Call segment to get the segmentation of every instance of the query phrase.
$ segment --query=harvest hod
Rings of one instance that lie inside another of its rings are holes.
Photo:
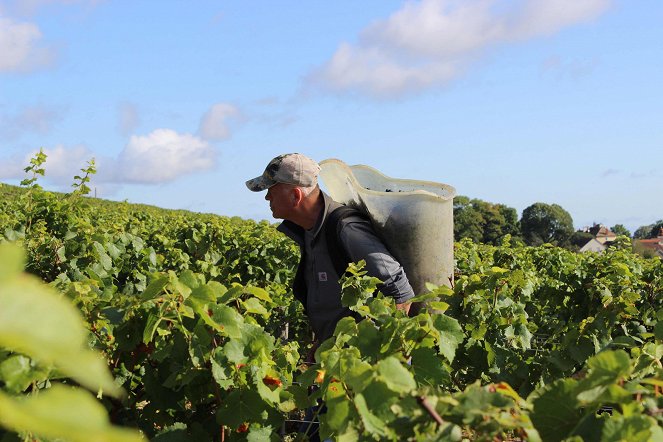
[[[306,320],[288,289],[297,260],[298,249],[269,223],[89,199],[80,185],[69,195],[42,192],[32,181],[21,189],[0,184],[0,229],[4,242],[17,243],[26,253],[25,271],[43,280],[40,284],[22,276],[18,249],[3,247],[0,251],[0,438],[16,430],[30,441],[64,436],[72,440],[92,440],[90,430],[98,440],[136,440],[139,429],[145,438],[158,441],[211,440],[292,440],[305,410],[322,398],[328,411],[319,415],[322,436],[342,440],[538,440],[560,440],[575,435],[587,440],[645,440],[661,438],[663,327],[663,266],[658,259],[645,259],[618,247],[601,254],[578,254],[551,246],[527,247],[505,241],[501,246],[479,245],[466,240],[455,244],[456,271],[454,288],[432,288],[430,306],[445,313],[405,318],[387,299],[372,296],[375,283],[356,266],[344,283],[344,300],[364,317],[363,321],[342,320],[334,337],[320,346],[315,366],[301,364],[311,340]],[[52,332],[80,336],[80,345],[63,349],[79,366],[49,356],[54,352],[43,340]],[[97,400],[97,390],[80,368],[111,378],[124,389],[124,398],[108,386]],[[27,326],[36,331],[20,339],[10,329]],[[103,356],[104,363],[93,367],[88,346]],[[41,303],[45,308],[23,308],[19,302]],[[63,423],[62,407],[71,410],[70,420]],[[59,315],[69,315],[67,333]],[[52,409],[35,420],[36,410]],[[95,418],[82,414],[94,408]]]

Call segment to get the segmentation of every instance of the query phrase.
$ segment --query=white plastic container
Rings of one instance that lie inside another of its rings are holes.
[[[321,175],[325,190],[337,201],[360,209],[369,215],[376,231],[384,240],[388,248],[401,263],[416,294],[421,294],[427,291],[425,287],[426,282],[450,286],[453,281],[454,262],[453,257],[453,198],[457,192],[452,186],[426,181],[389,178],[373,168],[363,165],[349,166],[338,159],[328,159],[321,162]]]

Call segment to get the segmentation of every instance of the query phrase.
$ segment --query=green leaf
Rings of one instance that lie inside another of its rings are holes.
[[[122,252],[113,244],[111,243],[107,243],[109,244],[106,244],[105,248],[107,252],[110,256],[111,258],[116,259],[120,258],[122,256]]]
[[[663,320],[659,320],[656,324],[654,328],[655,339],[661,341],[659,340],[663,340]]]
[[[150,313],[148,316],[145,327],[143,333],[143,343],[147,344],[153,340],[154,335],[158,328],[160,322],[161,322],[162,318],[158,315],[154,313]]]
[[[245,351],[246,345],[238,339],[234,339],[227,342],[222,348],[222,352],[226,359],[232,363],[237,364],[243,364],[248,361],[248,357]]]
[[[630,358],[626,352],[622,350],[617,350],[613,351],[604,351],[590,358],[587,362],[588,373],[586,378],[583,380],[583,384],[588,384],[593,386],[598,385],[609,385],[627,377],[631,372],[631,363]]]
[[[443,314],[436,314],[433,318],[433,324],[440,334],[439,352],[446,357],[449,362],[453,362],[457,348],[464,338],[464,334],[462,328],[456,319],[450,317]]]
[[[198,287],[201,285],[201,281],[199,275],[197,275],[192,271],[187,269],[180,273],[177,278],[180,283],[185,284],[188,288],[193,289]],[[185,297],[188,296],[189,291]]]
[[[205,284],[207,285],[202,285],[193,289],[190,295],[187,299],[187,303],[194,300],[199,303],[205,305],[212,304],[216,304],[217,294],[212,286]]]
[[[579,403],[576,397],[575,391],[578,383],[572,379],[563,379],[552,384],[537,398],[533,402],[533,411],[530,417],[536,429],[537,429],[543,440],[550,441],[560,441],[568,437],[579,422],[583,415],[579,408]]]
[[[30,275],[10,274],[6,269],[19,269],[15,261],[19,255],[3,244],[0,248],[0,268],[5,269],[0,288],[0,346],[23,353],[45,364],[53,364],[66,374],[92,390],[103,389],[106,393],[117,396],[121,394],[121,390],[114,382],[108,369],[106,361],[97,353],[90,350],[87,345],[88,333],[79,311],[64,298],[52,289]]]
[[[358,358],[354,355],[349,354],[349,352],[344,352],[339,359],[340,369],[340,374],[344,382],[355,391],[363,391],[370,383],[374,378],[374,367],[369,363]]]
[[[216,420],[218,424],[227,426],[234,430],[244,423],[259,422],[268,417],[268,409],[270,408],[255,391],[244,389],[236,389],[225,397],[216,413]]]
[[[656,422],[642,415],[624,416],[619,415],[612,417],[605,422],[601,436],[601,442],[619,442],[623,441],[634,442],[647,442],[651,440],[652,432],[653,427],[657,426]]]
[[[505,336],[511,343],[514,347],[523,349],[527,349],[531,348],[531,344],[532,334],[528,329],[525,324],[517,324],[507,327],[505,332]]]
[[[261,315],[265,317],[269,317],[270,313],[262,304],[258,298],[253,297],[248,299],[241,302],[243,306],[247,313],[252,313]]]
[[[44,369],[40,370],[32,365],[30,358],[22,355],[13,355],[0,363],[0,380],[4,381],[6,389],[14,393],[20,393],[24,391],[29,387],[31,383],[46,380],[49,370]]]
[[[244,292],[244,287],[240,285],[233,285],[230,289],[226,290],[219,299],[218,302],[221,303],[226,304],[231,301],[241,297]]]
[[[112,260],[106,252],[104,248],[100,243],[95,241],[93,244],[93,246],[98,254],[99,260],[104,270],[108,271],[108,270],[112,269]]]
[[[416,388],[416,383],[412,374],[401,364],[397,358],[391,356],[378,362],[377,367],[377,371],[382,379],[391,390],[400,393],[407,393]]]
[[[232,371],[230,365],[221,348],[217,348],[214,352],[211,358],[212,371],[212,375],[214,379],[221,388],[227,389],[234,385],[234,381],[232,377]]]
[[[209,308],[212,313],[211,317],[205,312],[199,312],[205,321],[207,323],[223,334],[231,338],[241,338],[241,326],[244,322],[243,317],[232,308],[225,305],[210,305]]]
[[[325,392],[325,401],[327,405],[327,412],[319,418],[333,431],[336,432],[342,431],[345,429],[349,422],[351,414],[351,404],[341,383],[336,382],[336,383],[329,384],[327,389]]]
[[[280,398],[280,392],[283,390],[281,386],[279,386],[273,389],[266,385],[263,381],[267,371],[262,367],[259,368],[251,365],[252,376],[258,392],[262,399],[273,405],[278,405]]]
[[[60,438],[75,442],[131,442],[144,440],[138,431],[111,426],[104,407],[87,391],[58,385],[53,385],[50,389],[41,391],[38,395],[20,398],[13,398],[0,392],[0,424],[17,432],[30,432],[46,438]]]
[[[439,301],[433,301],[428,303],[429,308],[434,310],[439,313],[443,313],[448,310],[450,306],[448,303]]]
[[[419,348],[412,351],[411,355],[412,359],[412,368],[414,372],[414,378],[418,384],[437,386],[451,382],[450,375],[443,362],[433,348]]]
[[[272,301],[271,297],[267,291],[261,288],[252,286],[247,286],[244,288],[244,292],[250,294],[259,299],[263,301],[271,303]]]
[[[270,441],[271,437],[274,432],[274,428],[267,426],[268,427],[256,428],[251,427],[249,433],[247,437],[247,442],[259,442]]]
[[[386,426],[384,422],[371,413],[366,403],[364,396],[360,393],[355,395],[354,402],[356,408],[361,418],[363,424],[366,431],[373,435],[382,436],[387,436]]]
[[[158,278],[152,280],[145,290],[143,292],[139,298],[144,301],[153,299],[159,296],[162,292],[169,282],[169,276],[161,274]]]
[[[4,285],[6,283],[17,277],[23,270],[25,262],[25,254],[19,247],[8,244],[0,244],[0,269],[0,284]]]

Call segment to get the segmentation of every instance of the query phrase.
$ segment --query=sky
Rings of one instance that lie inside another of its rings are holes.
[[[0,0],[0,182],[19,184],[30,158],[41,148],[48,155],[43,188],[68,192],[75,177],[93,158],[98,169],[91,182],[97,197],[222,215],[273,221],[264,194],[247,191],[245,181],[261,174],[270,159],[282,153],[299,152],[319,161],[328,158],[372,166],[390,177],[432,181],[454,186],[457,194],[514,207],[519,213],[534,202],[557,203],[570,213],[577,229],[597,222],[610,226],[621,223],[631,230],[663,218],[663,3],[659,0],[422,0],[302,1],[158,0]]]

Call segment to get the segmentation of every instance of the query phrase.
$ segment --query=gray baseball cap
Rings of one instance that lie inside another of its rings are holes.
[[[252,191],[256,192],[265,190],[278,183],[282,183],[291,184],[304,187],[310,187],[316,185],[320,167],[316,162],[302,154],[296,153],[291,153],[278,156],[270,161],[262,175],[247,181],[246,186]]]

